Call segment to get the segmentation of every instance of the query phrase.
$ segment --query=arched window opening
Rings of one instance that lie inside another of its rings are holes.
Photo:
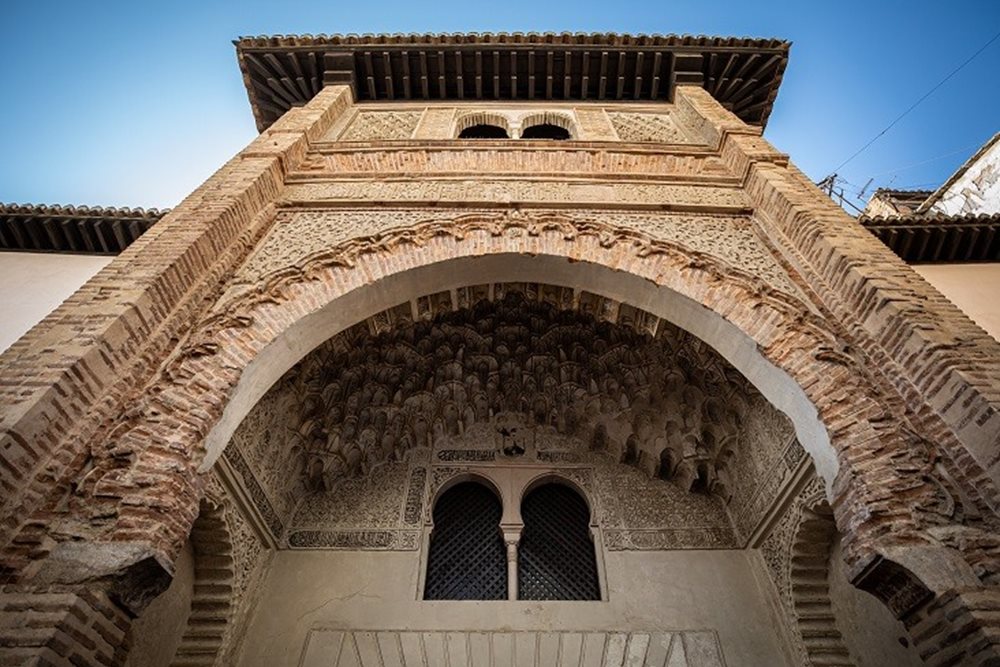
[[[463,139],[505,139],[509,138],[508,132],[502,127],[490,124],[476,124],[465,128],[460,132],[458,138]]]
[[[528,600],[600,600],[600,592],[594,545],[589,534],[590,512],[585,500],[573,490],[563,484],[549,483],[532,490],[523,500],[521,510],[524,526],[518,550],[518,598]]]
[[[565,128],[549,123],[541,123],[525,128],[520,135],[524,139],[559,140],[569,140],[571,137],[570,132]]]
[[[499,526],[502,513],[501,502],[491,490],[478,482],[463,482],[447,490],[436,502],[433,513],[434,526],[430,542],[424,600],[494,600],[507,599],[507,580],[506,549]]]

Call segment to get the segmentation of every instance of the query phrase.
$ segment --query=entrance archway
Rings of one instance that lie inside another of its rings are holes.
[[[839,525],[851,525],[852,542],[844,546],[848,561],[858,567],[878,553],[877,543],[905,541],[926,525],[949,522],[946,516],[897,512],[890,517],[891,531],[872,511],[888,493],[905,490],[918,506],[933,507],[940,489],[928,476],[925,452],[912,447],[880,402],[879,386],[806,302],[787,290],[764,286],[757,277],[709,255],[672,242],[653,239],[637,230],[550,214],[514,213],[476,214],[443,222],[430,220],[323,247],[295,265],[276,268],[260,278],[253,289],[233,289],[175,357],[160,382],[114,434],[137,451],[156,457],[160,442],[188,450],[204,471],[218,458],[236,426],[275,380],[322,341],[362,319],[431,293],[449,293],[461,286],[486,282],[548,282],[587,292],[641,309],[690,332],[716,350],[792,421],[799,439],[833,496]],[[145,493],[163,484],[196,503],[195,470],[157,469]],[[897,460],[857,462],[849,452],[865,450],[875,441],[913,461],[909,469]],[[163,516],[164,536],[173,549],[182,543],[190,527],[182,515]],[[189,416],[181,423],[165,423],[157,417],[180,410]],[[131,507],[124,506],[117,525],[128,525]]]

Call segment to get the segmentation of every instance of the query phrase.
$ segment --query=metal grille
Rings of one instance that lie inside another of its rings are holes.
[[[489,489],[475,482],[460,483],[446,492],[438,500],[433,511],[434,529],[431,538],[424,598],[430,600],[494,600],[507,598],[506,548],[499,527],[502,511],[501,502]]]
[[[529,600],[597,600],[600,596],[594,547],[589,534],[589,510],[583,499],[568,487],[558,484],[547,484],[532,491],[523,501],[521,511],[524,527],[518,551],[519,598]]]

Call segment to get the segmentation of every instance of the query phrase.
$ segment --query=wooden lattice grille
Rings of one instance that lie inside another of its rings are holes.
[[[466,482],[457,485],[447,491],[438,499],[433,512],[434,527],[430,543],[424,598],[430,600],[498,600],[507,598],[506,550],[499,526],[503,508],[495,494],[482,485],[474,482]]]
[[[519,598],[529,600],[595,600],[600,598],[600,593],[594,547],[589,531],[590,513],[585,501],[570,488],[558,484],[546,484],[529,493],[522,503],[521,511],[524,527],[518,551]]]

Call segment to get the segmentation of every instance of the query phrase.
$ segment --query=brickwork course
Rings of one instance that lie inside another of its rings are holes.
[[[322,340],[406,299],[383,296],[388,286],[425,280],[413,297],[449,289],[448,263],[515,256],[558,259],[578,288],[606,294],[599,270],[615,271],[642,308],[667,318],[657,295],[672,292],[732,329],[803,398],[796,421],[819,420],[826,440],[802,446],[815,457],[854,585],[876,596],[905,624],[927,665],[1000,665],[1000,540],[997,536],[1000,471],[1000,346],[831,200],[761,136],[788,53],[782,42],[643,41],[618,35],[626,83],[570,82],[546,90],[539,57],[538,97],[522,100],[488,76],[478,103],[446,88],[402,91],[401,69],[372,84],[348,38],[252,38],[236,44],[261,134],[182,202],[166,213],[69,299],[0,356],[0,664],[124,665],[131,621],[167,586],[208,491],[210,473],[233,431],[268,387]],[[465,113],[517,130],[540,119],[570,129],[571,140],[560,143],[512,139],[489,144],[455,140]],[[594,51],[595,68],[603,46],[597,38],[491,37],[467,39],[490,51],[512,44]],[[681,219],[723,221],[751,238],[727,246],[677,232]],[[325,50],[324,70],[294,76],[295,68],[317,60],[263,58],[271,47],[291,54]],[[675,70],[653,89],[645,71],[659,50],[672,54]],[[758,68],[758,86],[717,80],[716,74]],[[759,57],[729,63],[713,49],[728,45]],[[425,49],[457,48],[462,39],[427,35]],[[310,216],[328,222],[298,234],[292,227]],[[380,48],[418,53],[418,46],[385,43]],[[518,76],[522,62],[512,57],[504,77]],[[184,651],[199,653],[188,633]]]

